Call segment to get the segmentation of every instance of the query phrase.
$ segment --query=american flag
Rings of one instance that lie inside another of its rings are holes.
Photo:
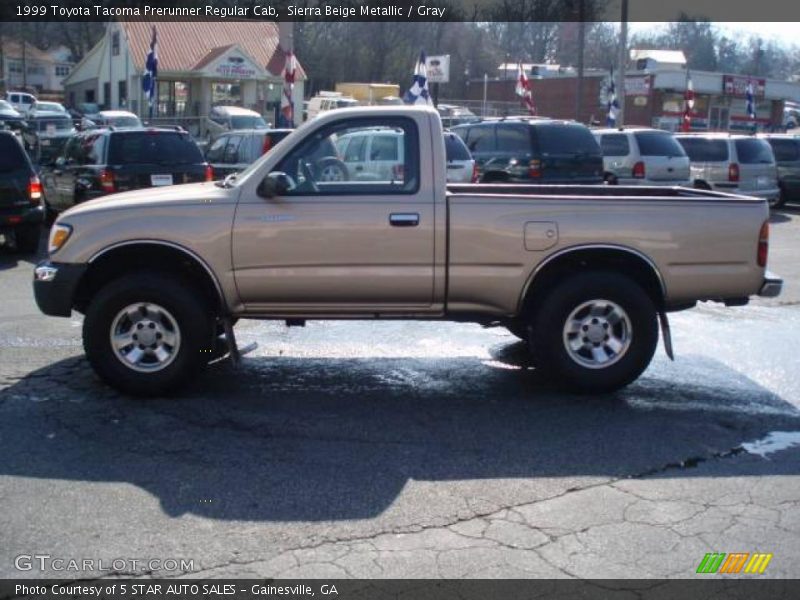
[[[519,96],[523,105],[527,108],[528,112],[532,115],[536,115],[536,110],[532,95],[532,87],[530,81],[526,75],[521,63],[518,63],[518,73],[515,91],[517,96]]]
[[[619,104],[616,95],[613,68],[610,73],[610,83],[607,92],[607,127],[613,127],[616,125],[617,117],[619,110]]]
[[[428,88],[427,75],[426,56],[424,51],[421,51],[414,73],[411,86],[406,92],[403,99],[404,103],[409,104],[416,104],[433,105]]]
[[[147,94],[150,107],[152,108],[156,90],[156,82],[158,67],[157,34],[155,25],[152,28],[152,35],[150,49],[147,55],[145,63],[145,71],[142,82],[143,86],[143,91]]]
[[[752,81],[748,79],[748,84],[746,90],[746,113],[750,119],[755,119],[756,117],[754,98],[754,91]]]
[[[691,75],[687,73],[687,80],[686,89],[684,97],[685,102],[685,106],[682,124],[682,131],[686,132],[690,131],[691,123],[691,116],[695,101],[695,95]]]
[[[293,52],[289,51],[286,56],[284,71],[284,81],[281,99],[281,116],[283,121],[282,126],[289,128],[294,127],[294,105],[292,100],[296,71],[296,62]]]

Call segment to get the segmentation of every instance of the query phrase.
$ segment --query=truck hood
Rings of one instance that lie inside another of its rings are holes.
[[[64,220],[70,217],[114,210],[140,209],[145,206],[184,205],[193,205],[228,199],[239,192],[234,188],[223,189],[217,186],[212,182],[185,184],[161,187],[153,187],[113,194],[88,201],[73,207],[64,212],[59,220]]]

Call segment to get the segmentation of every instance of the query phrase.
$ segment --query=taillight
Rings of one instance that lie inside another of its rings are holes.
[[[632,177],[641,179],[645,178],[645,163],[641,161],[634,163],[632,173]]]
[[[531,178],[540,178],[542,174],[542,165],[540,160],[534,159],[529,162],[528,175]]]
[[[272,144],[271,136],[269,135],[265,135],[261,153],[262,155],[267,153],[271,148]]]
[[[38,204],[42,197],[42,184],[37,176],[32,176],[29,181],[28,188],[28,194],[30,202],[34,204]]]
[[[107,169],[103,169],[100,174],[100,182],[101,188],[104,192],[109,193],[115,193],[115,185],[114,176],[112,172]]]
[[[477,183],[479,180],[480,174],[477,162],[473,161],[473,166],[471,178],[471,183]]]
[[[767,220],[762,225],[760,230],[757,251],[757,264],[761,267],[766,267],[768,257],[769,235],[769,221]]]
[[[206,165],[205,170],[205,180],[206,182],[210,182],[214,180],[214,176],[213,167],[210,165]]]
[[[738,182],[740,178],[740,171],[738,163],[732,163],[729,165],[728,176],[728,180],[731,182]]]

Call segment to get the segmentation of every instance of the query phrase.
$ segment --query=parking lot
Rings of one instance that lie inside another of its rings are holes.
[[[79,319],[44,318],[35,307],[30,283],[36,258],[0,251],[3,308],[0,320],[0,496],[2,500],[0,568],[3,577],[90,577],[121,573],[155,576],[402,577],[691,577],[706,552],[773,552],[765,577],[796,577],[800,546],[800,448],[774,450],[800,441],[800,366],[795,340],[800,329],[800,211],[796,206],[774,213],[770,267],[787,279],[783,296],[738,308],[707,306],[672,316],[677,361],[670,363],[661,348],[646,375],[621,393],[599,398],[566,395],[550,387],[527,365],[525,346],[503,330],[448,323],[311,322],[304,328],[287,328],[281,323],[241,322],[237,327],[241,345],[255,340],[260,346],[238,367],[218,362],[177,398],[135,400],[118,395],[97,380],[83,357]],[[16,556],[38,554],[106,562],[89,573],[16,568]],[[108,568],[115,559],[192,561],[190,570],[131,566]],[[771,434],[776,444],[749,446]]]

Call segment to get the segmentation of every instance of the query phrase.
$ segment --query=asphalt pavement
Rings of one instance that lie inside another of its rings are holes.
[[[551,387],[528,364],[524,346],[504,330],[465,324],[409,322],[309,322],[305,328],[287,328],[281,323],[243,322],[236,326],[240,343],[260,343],[238,369],[225,361],[211,367],[177,398],[141,400],[124,398],[97,381],[82,355],[79,315],[64,319],[42,317],[33,301],[30,282],[35,259],[0,251],[0,444],[4,450],[0,466],[0,577],[90,578],[110,575],[235,577],[692,577],[706,552],[768,552],[774,555],[763,577],[800,577],[800,358],[796,350],[800,326],[800,210],[794,207],[774,213],[770,267],[787,279],[784,295],[736,309],[707,305],[671,316],[677,360],[671,363],[661,348],[644,377],[623,391],[602,397],[569,396]],[[87,572],[54,568],[52,558],[96,561]],[[27,571],[18,556],[50,555],[44,572],[36,563]],[[189,568],[172,568],[171,560],[192,562]]]

